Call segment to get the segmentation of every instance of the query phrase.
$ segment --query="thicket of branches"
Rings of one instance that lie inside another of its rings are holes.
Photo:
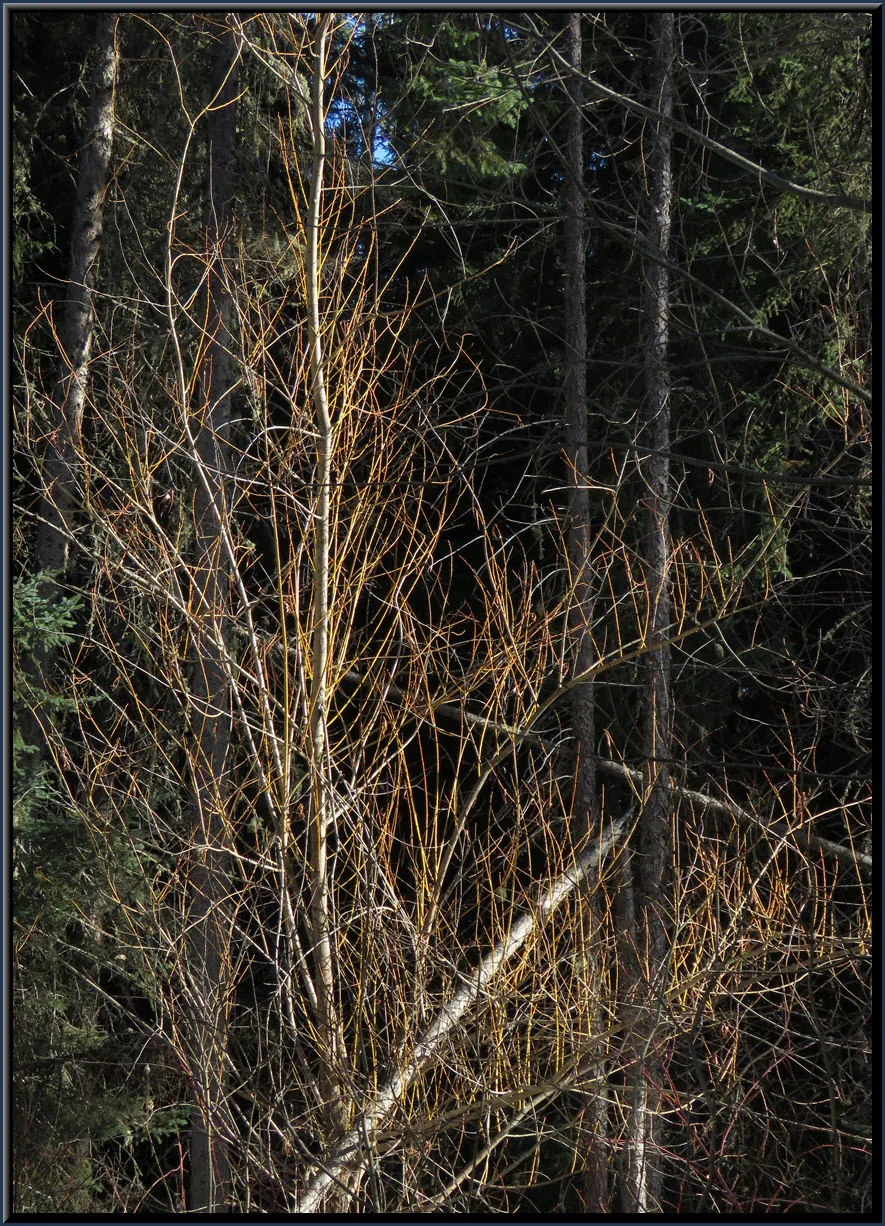
[[[871,1209],[870,564],[869,18],[862,14],[568,15],[103,15],[45,16],[14,16],[14,341],[13,1208],[25,1212],[431,1212],[866,1212]],[[69,58],[73,35],[83,72],[54,111],[33,56]],[[57,178],[38,170],[41,140],[78,187],[73,211]]]

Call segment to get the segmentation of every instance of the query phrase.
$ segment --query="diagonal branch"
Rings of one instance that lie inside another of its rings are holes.
[[[832,205],[870,214],[874,211],[871,201],[850,195],[838,193],[833,194],[802,186],[771,171],[676,118],[648,107],[604,85],[590,74],[577,71],[551,42],[547,50],[559,68],[567,75],[581,77],[587,87],[598,96],[617,102],[630,112],[680,133],[739,168],[782,191],[812,202]],[[539,39],[541,35],[529,17],[529,25]]]
[[[820,851],[844,863],[854,865],[869,873],[873,867],[872,856],[798,828],[792,829],[784,822],[776,819],[766,820],[746,810],[731,800],[721,800],[675,783],[671,778],[670,786],[672,794],[713,814],[731,817],[745,827],[756,829],[770,837],[781,838],[787,836],[804,849]],[[449,702],[439,701],[431,705],[434,714],[461,721],[511,739],[549,749],[550,743],[539,733],[494,721]],[[644,787],[642,772],[599,755],[596,769],[602,774],[633,787]],[[392,683],[388,687],[389,695],[407,703],[409,695]],[[358,670],[352,669],[345,674],[345,679],[363,684],[366,680]]]
[[[630,828],[631,818],[623,817],[611,824],[602,836],[592,842],[570,869],[559,876],[540,896],[535,910],[523,912],[514,918],[508,937],[497,944],[464,981],[462,987],[442,1008],[417,1045],[411,1057],[400,1071],[391,1077],[336,1148],[330,1159],[309,1183],[297,1206],[299,1214],[318,1211],[327,1191],[344,1177],[365,1165],[369,1156],[364,1150],[407,1090],[441,1053],[447,1041],[473,1007],[483,999],[489,987],[514,956],[544,925],[571,894],[599,871],[603,861],[618,845]]]

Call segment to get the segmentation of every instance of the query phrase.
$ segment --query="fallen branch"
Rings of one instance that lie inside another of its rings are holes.
[[[805,850],[819,850],[845,863],[855,865],[871,873],[874,861],[871,856],[798,828],[791,829],[786,822],[778,820],[766,820],[755,815],[730,800],[721,800],[676,784],[671,781],[670,787],[673,794],[705,809],[723,816],[730,816],[741,824],[778,839],[788,837]],[[545,748],[550,748],[548,741],[537,733],[487,719],[451,703],[441,701],[431,704],[430,711],[434,714],[464,722],[507,737]],[[643,787],[643,773],[601,756],[597,758],[597,768],[600,773],[633,786]],[[405,692],[392,684],[388,688],[389,693],[406,704],[409,700]],[[345,673],[346,679],[364,684],[366,679],[354,668]]]
[[[440,1054],[446,1041],[472,1007],[480,1001],[491,983],[513,957],[541,928],[573,891],[583,885],[593,873],[598,873],[604,859],[617,845],[631,825],[631,818],[627,816],[613,822],[601,837],[593,841],[583,854],[541,894],[536,907],[515,917],[508,937],[496,945],[465,980],[462,987],[441,1009],[403,1068],[388,1081],[339,1144],[331,1157],[309,1183],[298,1203],[298,1213],[318,1212],[327,1191],[368,1162],[367,1150],[380,1127],[414,1081]]]
[[[780,839],[787,838],[807,850],[820,850],[845,863],[855,865],[872,872],[873,861],[871,856],[805,831],[801,828],[790,828],[786,822],[779,820],[766,820],[751,813],[730,800],[719,800],[694,790],[671,783],[671,791],[681,798],[715,813],[731,816],[742,825],[759,830],[769,837]],[[641,772],[604,758],[598,758],[597,768],[600,772],[630,783],[642,786],[644,777]]]

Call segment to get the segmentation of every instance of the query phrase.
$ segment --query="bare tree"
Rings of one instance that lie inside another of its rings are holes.
[[[316,494],[312,562],[313,598],[311,616],[311,682],[309,700],[311,784],[310,841],[312,944],[316,973],[319,1036],[322,1049],[326,1054],[320,1083],[332,1133],[343,1131],[345,1120],[337,1081],[344,1069],[344,1046],[335,1003],[335,960],[330,917],[328,839],[333,820],[334,793],[329,771],[328,713],[330,550],[331,485],[335,441],[326,382],[326,363],[320,302],[320,263],[322,256],[322,210],[326,152],[326,115],[325,100],[327,39],[332,18],[327,13],[318,20],[314,33],[313,72],[310,124],[313,158],[306,232],[306,288],[311,391],[316,435]]]

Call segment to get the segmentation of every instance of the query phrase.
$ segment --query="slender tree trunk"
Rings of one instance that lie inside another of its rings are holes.
[[[568,128],[568,181],[566,191],[566,229],[565,246],[566,280],[565,315],[566,353],[564,386],[566,455],[569,487],[568,548],[573,596],[569,610],[568,623],[575,673],[585,673],[595,662],[589,624],[592,598],[587,443],[586,364],[587,345],[585,308],[583,150],[580,78],[573,77],[570,83],[571,103]],[[571,704],[572,722],[577,740],[576,783],[572,817],[580,839],[596,822],[595,728],[594,723],[594,685],[592,679],[574,688]],[[573,65],[580,69],[581,43],[581,13],[569,15],[569,47]]]
[[[232,170],[235,139],[238,48],[233,37],[218,38],[213,78],[216,99],[210,115],[208,162],[207,240],[209,295],[207,372],[201,390],[204,403],[195,433],[199,469],[194,496],[196,559],[194,570],[195,660],[192,685],[192,721],[194,736],[192,763],[195,804],[187,954],[191,1012],[191,1070],[195,1099],[191,1143],[190,1210],[198,1212],[225,1212],[230,1193],[230,1127],[225,1095],[230,991],[229,948],[230,939],[228,822],[226,773],[231,731],[229,685],[223,661],[229,636],[228,568],[222,550],[221,531],[227,515],[231,374],[231,299],[226,277],[233,197]]]
[[[84,141],[80,156],[77,199],[72,228],[70,274],[61,332],[63,351],[43,476],[43,494],[40,501],[35,544],[35,570],[49,573],[41,584],[40,595],[50,603],[60,595],[59,576],[68,568],[68,543],[79,501],[77,482],[77,455],[81,438],[94,327],[93,276],[100,249],[103,224],[103,213],[114,134],[114,102],[119,60],[116,43],[117,13],[103,13],[98,16],[96,31],[96,57],[92,96]],[[30,681],[38,688],[47,688],[53,670],[55,651],[38,648],[30,662]],[[27,744],[44,745],[44,738],[34,713],[25,711],[22,720],[23,737]]]
[[[307,229],[307,307],[311,370],[311,395],[316,435],[316,501],[313,522],[313,595],[311,625],[311,686],[309,707],[311,752],[311,910],[317,993],[317,1010],[323,1068],[321,1078],[328,1123],[333,1138],[347,1126],[338,1081],[342,1070],[343,1046],[334,999],[335,961],[331,929],[328,872],[328,832],[333,819],[334,794],[330,777],[327,720],[327,688],[329,621],[331,479],[334,438],[326,385],[324,345],[320,304],[320,241],[324,169],[326,153],[324,96],[326,52],[331,15],[325,14],[316,25],[311,112],[313,163]]]
[[[646,762],[645,803],[637,831],[637,853],[633,858],[634,952],[638,967],[632,1097],[625,1183],[625,1209],[640,1213],[659,1211],[662,1185],[660,1095],[662,1064],[656,1037],[655,1002],[667,959],[667,870],[670,842],[670,793],[669,762],[671,754],[670,649],[663,642],[647,655],[642,732]],[[645,393],[642,407],[640,443],[654,452],[640,459],[643,483],[644,527],[641,549],[648,603],[647,637],[661,639],[671,618],[668,578],[670,547],[669,410],[669,274],[662,264],[647,260],[645,266],[643,313],[645,322]],[[657,12],[650,18],[654,51],[652,105],[665,119],[659,123],[650,123],[648,233],[649,246],[669,259],[672,193],[671,130],[668,120],[672,114],[672,65],[674,42],[674,14]]]
[[[653,453],[641,460],[646,487],[646,528],[643,556],[650,611],[650,631],[662,639],[672,617],[668,578],[670,551],[670,479],[668,453],[670,444],[669,305],[669,272],[660,264],[649,261],[646,266],[646,301],[645,398],[642,418],[644,443]],[[642,862],[641,891],[650,938],[650,949],[658,963],[666,951],[666,928],[661,913],[665,887],[669,844],[669,765],[671,754],[670,647],[665,642],[647,655],[644,731],[651,793],[645,807],[639,841]],[[671,131],[663,122],[655,127],[650,158],[649,243],[669,258],[672,194]],[[655,44],[655,98],[663,116],[672,114],[672,63],[674,40],[674,14],[660,12],[651,18]]]
[[[567,58],[574,71],[568,82],[570,106],[568,115],[565,252],[566,285],[565,302],[566,353],[564,387],[566,456],[569,490],[568,545],[569,568],[573,591],[567,622],[575,673],[583,673],[592,667],[595,657],[590,627],[593,597],[588,459],[586,377],[587,346],[585,264],[584,181],[582,54],[582,22],[580,12],[569,14],[567,32]],[[576,752],[575,780],[570,828],[577,849],[597,830],[599,814],[596,786],[594,681],[590,680],[575,688],[571,697],[571,716]],[[584,1164],[583,1195],[585,1211],[604,1212],[608,1203],[608,1161],[602,1139],[608,1130],[604,1086],[601,1080],[588,1091],[579,1129],[579,1145]],[[597,981],[601,971],[598,942],[594,932],[592,901],[586,901],[581,929],[582,961],[589,981]],[[595,1031],[593,1010],[588,1011],[588,1026]]]

